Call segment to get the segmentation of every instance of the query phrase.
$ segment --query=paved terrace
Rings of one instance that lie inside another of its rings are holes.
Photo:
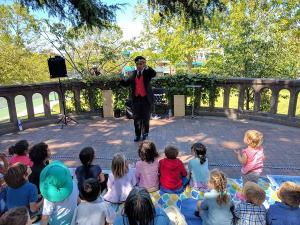
[[[244,132],[249,129],[256,129],[264,133],[265,140],[264,145],[266,157],[266,167],[263,174],[275,174],[300,175],[300,129],[267,123],[243,120],[234,121],[225,118],[209,117],[202,117],[194,118],[184,117],[186,118],[153,120],[151,122],[151,129],[149,139],[154,141],[159,151],[163,153],[164,147],[168,144],[173,144],[180,148],[182,160],[188,160],[192,143],[199,141],[205,144],[208,148],[208,157],[211,168],[218,167],[225,171],[231,177],[238,177],[240,174],[240,167],[232,149],[240,149],[244,147],[243,140]],[[109,168],[113,155],[118,152],[124,152],[131,161],[137,160],[137,148],[138,144],[133,142],[133,121],[124,119],[106,119],[98,118],[93,120],[80,120],[78,125],[73,124],[63,129],[56,125],[51,125],[38,128],[32,128],[19,133],[4,135],[0,136],[0,149],[3,151],[19,140],[26,139],[32,144],[44,141],[50,146],[53,158],[65,161],[67,165],[73,167],[79,165],[78,155],[82,147],[91,146],[96,150],[96,162],[100,164],[103,168]]]

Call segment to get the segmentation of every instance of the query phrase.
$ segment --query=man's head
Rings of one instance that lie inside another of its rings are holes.
[[[137,56],[134,60],[136,64],[137,70],[143,70],[144,66],[145,68],[146,63],[146,59],[142,56]]]

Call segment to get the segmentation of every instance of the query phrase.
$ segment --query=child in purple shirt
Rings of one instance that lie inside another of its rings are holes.
[[[132,189],[136,184],[135,170],[129,168],[128,163],[124,155],[120,153],[118,153],[113,157],[111,169],[112,173],[109,176],[107,185],[108,189],[107,193],[104,195],[104,199],[112,203],[120,203],[124,202]]]
[[[281,185],[281,186],[278,192],[278,196],[281,201],[282,202],[275,202],[275,204],[271,205],[267,213],[267,224],[270,225],[296,225],[300,224],[300,210],[299,206],[300,202],[300,186],[295,183],[291,182],[286,182]]]
[[[154,143],[148,140],[144,140],[140,145],[138,151],[139,156],[141,160],[136,163],[136,177],[138,186],[147,189],[148,192],[153,192],[158,190],[159,188],[159,179],[158,175],[159,165],[158,156],[159,156]]]

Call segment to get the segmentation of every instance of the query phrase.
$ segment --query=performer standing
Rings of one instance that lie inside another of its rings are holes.
[[[134,118],[135,134],[136,136],[134,140],[136,142],[140,141],[142,136],[143,140],[147,139],[149,131],[150,111],[152,105],[154,101],[154,96],[151,85],[151,79],[156,76],[156,71],[146,65],[146,59],[141,56],[137,56],[134,60],[136,64],[136,68],[130,77],[126,79],[121,81],[122,85],[131,87],[133,118]]]

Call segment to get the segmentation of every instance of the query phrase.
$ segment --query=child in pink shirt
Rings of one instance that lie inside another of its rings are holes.
[[[156,149],[156,147],[154,143],[148,140],[144,140],[140,145],[138,151],[139,156],[141,160],[136,163],[136,174],[137,182],[138,186],[147,189],[148,192],[153,192],[158,190],[159,188],[159,181],[158,172],[159,168],[158,153]]]
[[[9,152],[14,154],[12,158],[10,159],[9,164],[12,165],[16,163],[21,163],[27,166],[31,167],[33,166],[33,162],[30,159],[28,155],[28,149],[29,145],[28,141],[24,140],[20,140],[22,141],[17,142],[14,146],[10,147]]]
[[[239,150],[235,150],[235,152],[239,161],[242,165],[242,170],[241,168],[243,182],[244,184],[248,181],[251,181],[257,183],[259,177],[263,170],[264,162],[265,157],[262,145],[263,141],[263,135],[261,132],[254,130],[248,130],[245,134],[244,139],[244,143],[248,145],[248,147],[240,152]]]

